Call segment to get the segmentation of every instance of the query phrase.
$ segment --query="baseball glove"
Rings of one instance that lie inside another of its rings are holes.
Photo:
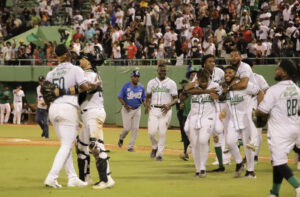
[[[59,90],[56,86],[56,85],[49,82],[50,81],[45,81],[41,86],[41,92],[43,96],[45,102],[49,107],[49,104],[55,100],[59,95]]]

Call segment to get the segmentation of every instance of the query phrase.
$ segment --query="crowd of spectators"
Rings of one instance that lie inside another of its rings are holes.
[[[134,64],[134,59],[168,59],[173,65],[184,65],[186,59],[194,58],[193,64],[200,64],[200,59],[203,55],[212,54],[221,59],[220,64],[228,63],[227,59],[232,50],[238,49],[244,58],[253,58],[257,64],[271,64],[275,63],[274,57],[298,57],[300,53],[300,7],[298,1],[274,0],[267,1],[259,0],[157,0],[110,0],[106,1],[92,0],[90,4],[91,12],[83,15],[80,9],[80,1],[75,3],[71,0],[66,1],[58,0],[39,0],[39,6],[30,11],[24,11],[21,21],[30,21],[31,26],[40,25],[51,25],[51,21],[56,17],[63,4],[71,6],[64,6],[68,15],[66,23],[71,21],[75,32],[69,46],[72,52],[77,56],[83,51],[109,59],[113,59],[116,65]],[[26,46],[25,55],[30,55],[34,59],[54,58],[53,49],[56,43],[46,42],[45,48],[31,46],[29,51]],[[4,56],[7,47],[3,47],[2,51]],[[35,60],[38,64],[43,62]],[[3,56],[4,62],[7,57]],[[48,19],[43,20],[43,16]],[[20,53],[20,48],[16,51]],[[2,34],[4,29],[2,25]]]

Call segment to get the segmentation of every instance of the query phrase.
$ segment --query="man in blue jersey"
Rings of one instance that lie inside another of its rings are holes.
[[[131,74],[131,81],[125,84],[122,88],[118,95],[118,98],[122,105],[123,105],[121,110],[123,123],[123,131],[121,132],[118,144],[119,147],[122,147],[123,143],[123,141],[131,129],[132,133],[130,141],[128,147],[128,151],[130,152],[134,152],[134,146],[138,131],[139,127],[140,120],[141,114],[141,110],[140,106],[143,102],[144,104],[145,96],[145,90],[143,86],[144,85],[139,84],[139,81],[140,73],[138,70],[134,70]]]

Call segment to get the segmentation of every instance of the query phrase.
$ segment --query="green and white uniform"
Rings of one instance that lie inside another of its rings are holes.
[[[10,91],[6,90],[8,91],[4,91],[0,93],[0,109],[1,113],[0,118],[0,124],[6,123],[8,122],[11,110],[10,106],[9,101],[11,97],[11,95]],[[5,113],[5,117],[4,115]]]

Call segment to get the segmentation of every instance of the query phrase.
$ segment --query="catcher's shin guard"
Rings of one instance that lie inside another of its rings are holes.
[[[90,174],[90,158],[88,150],[88,144],[86,144],[80,141],[79,137],[77,136],[75,147],[76,147],[77,158],[79,173],[79,178],[83,181],[85,181],[86,176]]]

